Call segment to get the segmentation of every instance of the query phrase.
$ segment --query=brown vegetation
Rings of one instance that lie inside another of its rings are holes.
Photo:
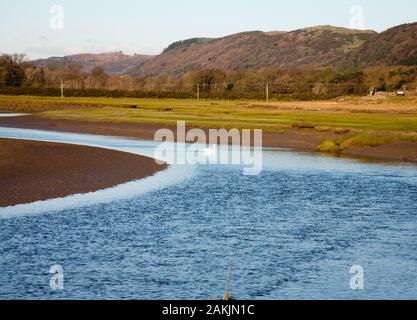
[[[182,75],[188,72],[205,69],[218,69],[230,71],[247,70],[259,70],[265,68],[281,69],[322,67],[330,65],[332,61],[340,59],[347,53],[374,37],[376,33],[372,31],[359,31],[326,26],[307,28],[290,32],[281,32],[267,33],[258,31],[241,33],[217,39],[192,39],[175,43],[170,46],[160,55],[149,60],[139,67],[135,68],[133,74],[145,77],[164,74],[168,74],[176,76]]]
[[[363,68],[369,66],[394,65],[417,65],[417,23],[416,23],[397,26],[379,34],[363,45],[347,54],[339,63],[343,68]]]

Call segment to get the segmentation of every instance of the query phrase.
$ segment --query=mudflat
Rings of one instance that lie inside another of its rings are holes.
[[[6,139],[0,139],[0,206],[2,207],[67,196],[74,194],[91,192],[111,187],[116,185],[150,176],[161,170],[165,169],[167,165],[158,165],[153,159],[127,153],[97,148],[64,144]]]

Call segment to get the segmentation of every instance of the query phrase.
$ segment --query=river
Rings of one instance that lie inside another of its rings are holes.
[[[264,150],[263,155],[263,172],[257,176],[244,176],[241,166],[223,165],[172,166],[152,177],[93,193],[0,209],[0,299],[220,299],[225,289],[228,264],[233,263],[232,295],[238,299],[417,299],[417,166],[404,164],[383,164],[280,150]],[[0,128],[0,137],[89,145],[152,156],[156,143],[110,137],[18,129]],[[55,291],[50,288],[50,266],[62,265],[64,272],[64,289]],[[363,290],[352,290],[350,268],[355,265],[363,267],[365,281]]]

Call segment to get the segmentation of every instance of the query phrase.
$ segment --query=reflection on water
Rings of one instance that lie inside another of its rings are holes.
[[[258,177],[244,176],[239,166],[202,166],[178,168],[162,172],[154,187],[130,194],[121,186],[99,193],[84,202],[82,198],[73,198],[69,207],[63,199],[34,205],[33,215],[19,207],[0,209],[6,219],[0,219],[0,254],[0,298],[83,299],[120,298],[131,299],[209,299],[223,294],[228,263],[234,263],[233,294],[240,299],[320,299],[417,298],[417,216],[417,171],[414,166],[371,164],[350,160],[271,150],[263,154],[264,171]],[[0,136],[84,144],[111,148],[149,155],[153,153],[154,143],[92,136],[5,129],[0,127]],[[62,265],[65,273],[65,290],[56,292],[49,289],[49,268],[56,263]],[[349,270],[352,265],[362,265],[365,271],[365,291],[352,291],[349,286],[350,278]]]
[[[28,114],[20,113],[14,113],[4,112],[0,112],[0,117],[13,117],[24,116]]]

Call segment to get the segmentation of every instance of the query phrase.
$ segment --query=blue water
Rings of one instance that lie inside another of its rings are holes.
[[[354,160],[324,157],[281,150],[264,152],[264,169],[260,176],[244,176],[240,166],[215,166],[173,167],[153,177],[96,193],[8,208],[0,208],[0,299],[203,299],[220,298],[224,292],[228,265],[234,264],[232,295],[240,299],[417,299],[417,167],[410,165],[364,163]],[[93,145],[150,155],[154,144],[147,142],[101,137],[0,128],[0,136]],[[50,266],[60,264],[64,270],[64,290],[54,291],[49,288]],[[361,265],[365,273],[365,289],[354,291],[349,287],[352,265]]]

